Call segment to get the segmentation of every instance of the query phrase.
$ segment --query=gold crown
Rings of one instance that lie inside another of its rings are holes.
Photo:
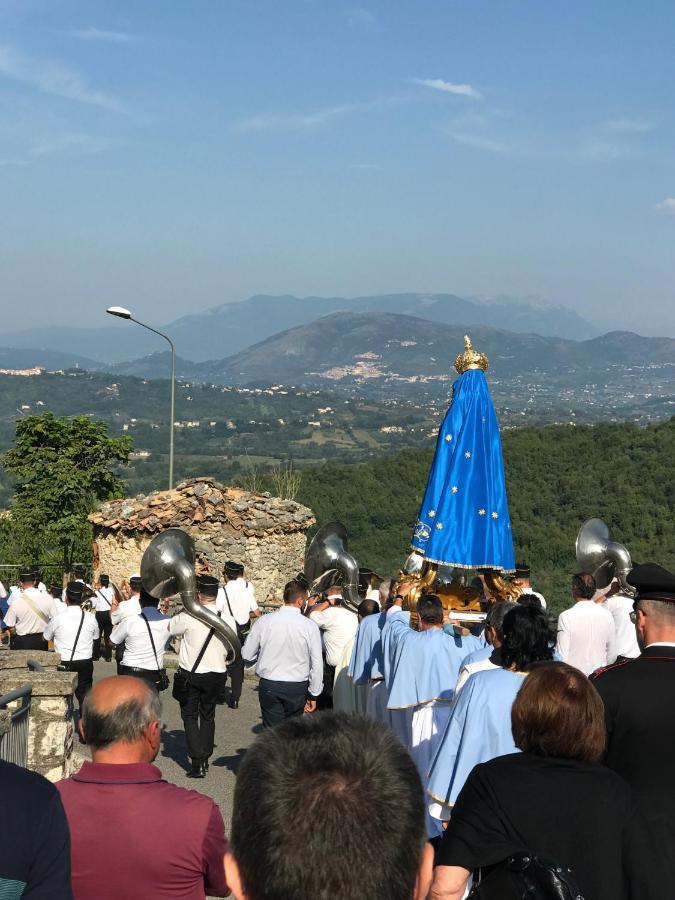
[[[487,370],[489,365],[489,361],[486,355],[474,349],[473,349],[469,335],[464,335],[465,347],[465,351],[457,356],[455,360],[454,367],[460,375],[469,370],[479,369],[483,371]]]

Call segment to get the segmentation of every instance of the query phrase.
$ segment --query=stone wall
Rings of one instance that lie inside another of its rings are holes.
[[[57,672],[56,667],[60,661],[58,654],[36,651],[2,650],[0,654],[0,694],[6,694],[30,682],[32,689],[32,695],[28,734],[27,767],[38,772],[54,782],[71,774],[75,768],[73,756],[74,739],[73,718],[73,691],[77,677],[75,673]],[[30,672],[27,667],[28,658],[39,663],[45,668],[45,672]]]
[[[263,537],[246,535],[220,523],[203,523],[183,528],[194,538],[199,570],[208,570],[215,576],[221,578],[224,564],[230,558],[245,565],[247,576],[255,586],[257,599],[262,602],[280,600],[285,583],[303,569],[306,538],[304,532],[270,533]],[[141,557],[154,535],[142,532],[128,533],[96,527],[94,546],[94,579],[102,572],[108,574],[115,583],[140,570]]]

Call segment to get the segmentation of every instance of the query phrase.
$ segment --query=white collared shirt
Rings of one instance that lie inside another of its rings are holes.
[[[73,656],[73,661],[91,659],[93,651],[93,642],[100,637],[99,627],[92,612],[84,612],[84,620],[82,608],[75,605],[68,605],[65,610],[54,617],[45,628],[44,635],[47,640],[53,639],[56,652],[60,655],[62,662],[70,662],[76,637],[77,642]],[[77,633],[82,621],[82,627],[78,638]]]
[[[113,625],[117,625],[121,621],[130,616],[137,616],[141,613],[140,598],[140,594],[131,594],[127,600],[121,601],[117,609],[111,613],[111,620]]]
[[[310,615],[310,619],[318,625],[322,634],[327,665],[335,667],[339,666],[345,646],[353,640],[358,629],[358,619],[356,614],[342,606],[330,606],[323,610],[314,611]]]
[[[29,588],[17,594],[7,612],[4,619],[6,627],[15,627],[16,634],[20,636],[44,632],[46,625],[51,613],[51,596],[34,588]],[[33,607],[44,615],[45,619],[33,611],[26,598],[28,598]]]
[[[320,632],[317,625],[302,614],[297,606],[282,606],[279,610],[256,619],[242,649],[242,655],[246,663],[255,662],[256,673],[259,677],[274,681],[297,683],[309,681],[309,694],[315,698],[321,694],[323,686],[323,664]]]
[[[111,586],[95,588],[94,600],[95,610],[97,612],[108,612],[111,610],[112,602],[114,598],[114,591]]]
[[[180,612],[170,620],[169,629],[171,635],[182,637],[179,654],[179,666],[190,673],[211,629],[206,625],[186,612]],[[196,670],[197,674],[213,672],[218,673],[226,673],[226,647],[215,632],[211,639],[201,660]],[[236,637],[236,624],[233,618],[226,613],[220,616],[231,629]],[[215,603],[204,604],[206,609],[217,614]]]
[[[248,624],[252,612],[258,610],[255,594],[255,589],[252,583],[246,581],[242,576],[220,587],[216,599],[216,610],[220,612],[231,614],[240,626]]]
[[[54,618],[58,615],[66,610],[68,606],[65,602],[58,598],[53,598],[51,603],[50,612],[50,619]]]
[[[615,594],[607,599],[603,605],[611,614],[614,620],[616,641],[615,650],[617,656],[622,656],[626,658],[637,658],[640,654],[640,649],[637,640],[635,624],[631,622],[630,615],[634,607],[634,598],[623,594]]]
[[[147,607],[138,615],[129,615],[116,625],[111,632],[110,639],[112,643],[118,645],[124,642],[125,648],[121,665],[149,670],[155,670],[162,668],[165,649],[170,638],[169,625],[170,620],[153,607]],[[156,658],[145,621],[149,623],[156,651]]]
[[[561,613],[558,619],[558,630],[557,651],[561,660],[577,668],[588,676],[595,670],[613,663],[616,659],[614,618],[608,610],[590,600],[578,600],[574,606]]]

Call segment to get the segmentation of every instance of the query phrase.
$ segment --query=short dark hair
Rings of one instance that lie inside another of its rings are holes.
[[[283,596],[283,604],[289,604],[294,603],[300,596],[307,593],[307,589],[297,580],[292,580],[285,585]]]
[[[134,742],[142,738],[146,728],[154,721],[161,720],[161,702],[158,692],[146,682],[146,691],[144,697],[136,697],[128,699],[111,709],[104,712],[97,709],[93,703],[91,692],[85,696],[82,708],[82,725],[86,744],[95,750],[104,748],[118,742]]]
[[[510,610],[514,608],[515,604],[511,601],[498,601],[490,606],[486,614],[485,623],[486,628],[491,627],[496,633],[500,641],[503,637],[503,623],[506,616]]]
[[[592,599],[596,591],[596,582],[592,575],[585,573],[579,573],[572,576],[572,596],[584,599]]]
[[[553,653],[552,647],[553,637],[546,615],[539,607],[516,605],[506,615],[503,622],[502,664],[505,669],[513,666],[520,671],[527,669],[533,662],[551,661]]]
[[[245,756],[235,784],[231,837],[232,846],[246,895],[252,900],[331,900],[336,897],[363,897],[369,900],[411,900],[426,839],[423,793],[418,772],[408,753],[387,726],[360,716],[326,712],[289,720],[259,736]]]
[[[368,616],[379,612],[380,610],[379,604],[373,599],[363,599],[359,605],[357,611],[358,615],[364,618]]]
[[[420,621],[426,624],[435,625],[440,625],[443,621],[444,612],[442,603],[439,597],[433,594],[428,594],[421,596],[417,603],[417,613]]]
[[[141,608],[157,608],[159,603],[159,599],[152,596],[149,592],[145,591],[145,589],[141,589],[140,594],[139,600]]]
[[[594,686],[578,669],[561,662],[534,663],[518,693],[511,712],[512,728],[515,744],[520,750],[545,757],[556,757],[598,762],[604,754],[606,743],[606,732],[603,702]]]

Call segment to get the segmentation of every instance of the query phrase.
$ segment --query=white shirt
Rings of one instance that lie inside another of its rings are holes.
[[[94,589],[89,585],[82,579],[77,578],[79,579],[75,579],[75,583],[85,584],[90,590]],[[66,588],[64,587],[62,591],[62,596],[61,598],[64,603],[66,600]]]
[[[61,613],[65,611],[69,606],[59,598],[53,598],[51,603],[50,612],[50,619],[54,618]]]
[[[609,611],[590,600],[578,600],[573,607],[562,612],[558,619],[558,630],[557,651],[562,661],[574,666],[587,675],[598,669],[614,662],[616,658],[614,619]]]
[[[179,654],[179,666],[187,672],[191,671],[202,647],[210,632],[210,627],[185,612],[181,612],[170,619],[169,630],[171,635],[182,637]],[[226,673],[226,659],[227,651],[224,644],[219,638],[217,631],[211,639],[195,673]],[[236,622],[227,613],[220,616],[236,635]],[[215,615],[217,611],[215,602],[203,605]]]
[[[476,672],[481,671],[500,668],[496,665],[488,658],[463,665],[460,669],[454,695],[456,697],[471,675]]]
[[[114,598],[114,591],[112,587],[108,586],[109,587],[100,587],[95,590],[94,600],[95,610],[97,612],[108,612],[111,610],[112,602]]]
[[[256,675],[269,680],[295,683],[309,681],[309,694],[315,698],[321,694],[323,686],[323,662],[321,650],[321,638],[318,626],[300,613],[299,607],[283,606],[279,610],[256,619],[242,649],[242,655],[246,663],[256,662]]]
[[[254,586],[241,577],[234,580],[228,581],[226,585],[220,587],[216,599],[216,608],[218,612],[226,612],[232,615],[240,626],[248,624],[252,612],[258,610]]]
[[[317,611],[310,613],[310,619],[318,625],[322,633],[327,665],[334,667],[338,666],[342,657],[345,646],[353,640],[358,628],[358,619],[356,614],[341,606],[330,606],[324,610]]]
[[[18,593],[8,610],[4,620],[7,627],[15,627],[16,634],[20,636],[44,632],[48,620],[51,612],[51,596],[34,588],[29,588],[24,591]],[[44,619],[39,616],[29,605],[26,598],[30,599],[33,607],[44,615]]]
[[[630,614],[633,610],[634,598],[621,594],[616,594],[607,599],[603,605],[611,614],[614,620],[615,630],[615,655],[633,659],[640,655],[640,650],[637,640],[635,625],[630,620]]]
[[[547,609],[547,602],[542,594],[534,590],[530,587],[526,587],[523,591],[524,594],[529,594],[534,596],[538,598],[540,602],[542,609],[545,610]]]
[[[113,625],[116,625],[127,617],[132,616],[137,616],[141,613],[140,598],[140,594],[133,594],[126,600],[121,601],[117,609],[111,613],[111,620]]]
[[[142,614],[127,616],[113,628],[110,637],[112,643],[118,645],[124,642],[125,648],[121,665],[149,670],[156,670],[162,668],[165,649],[170,638],[169,627],[169,618],[163,615],[156,609],[149,607],[144,609]],[[146,623],[146,618],[152,632],[157,658],[155,656]]]
[[[44,635],[47,640],[53,639],[56,652],[60,655],[62,662],[69,662],[79,627],[82,621],[82,625],[73,656],[73,661],[91,659],[93,651],[93,644],[100,636],[99,628],[94,615],[90,612],[84,612],[83,620],[81,607],[71,605],[54,617],[45,628]]]

